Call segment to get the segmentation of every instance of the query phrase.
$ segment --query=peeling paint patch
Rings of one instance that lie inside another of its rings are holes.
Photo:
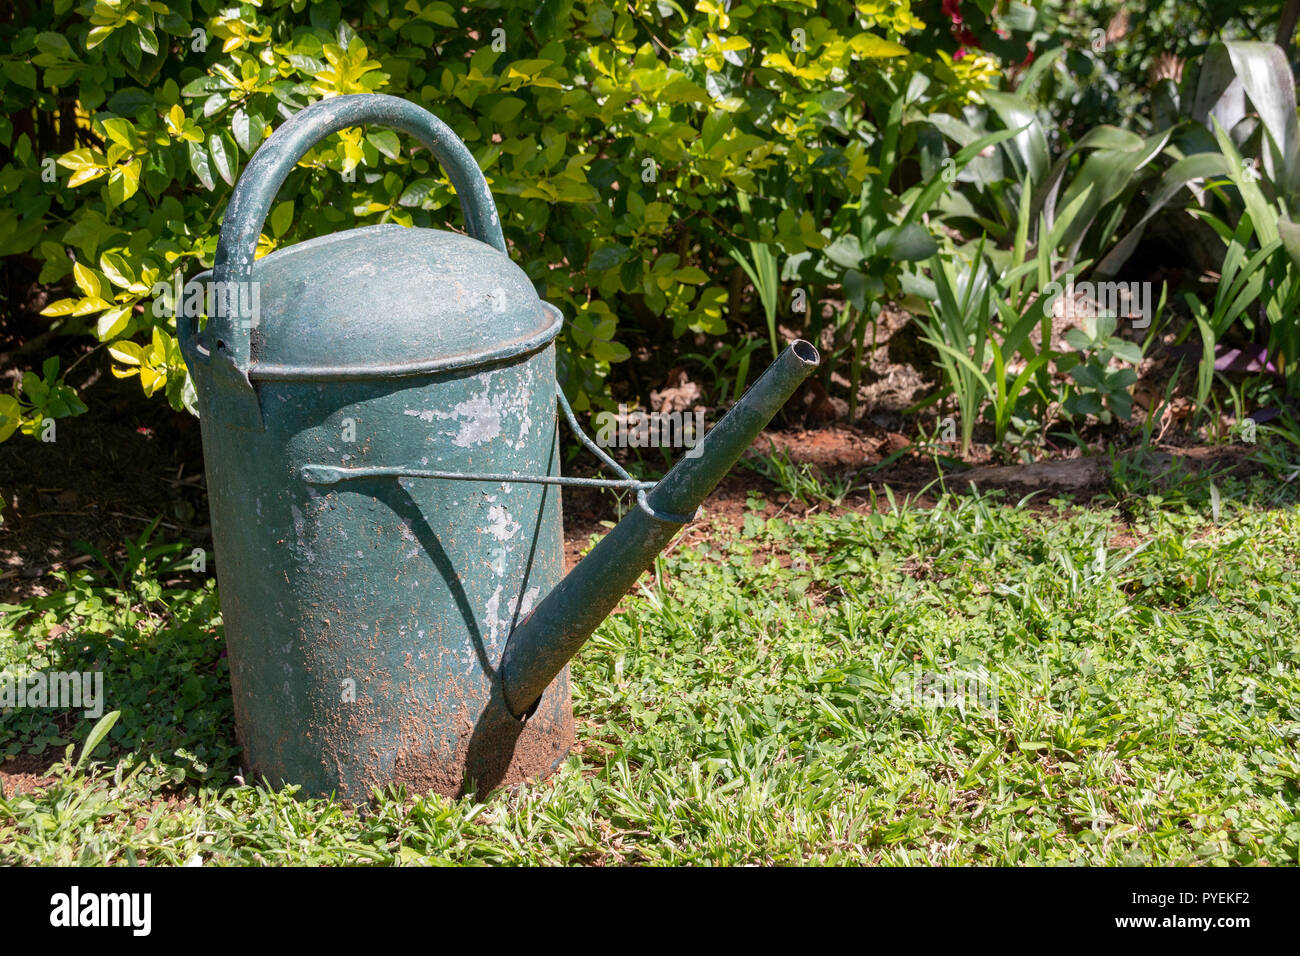
[[[474,375],[474,380],[483,386],[483,394],[458,403],[451,411],[406,409],[403,414],[431,423],[435,419],[454,422],[458,427],[456,434],[447,433],[453,445],[463,448],[472,448],[501,438],[508,447],[524,449],[533,430],[534,422],[529,412],[533,394],[531,369],[526,380],[498,394],[490,394],[493,378],[500,370],[492,370]],[[517,438],[513,441],[510,436],[517,432]]]
[[[513,537],[521,528],[520,523],[514,520],[507,509],[501,505],[493,505],[489,510],[489,520],[493,523],[485,530],[499,541],[504,542]]]
[[[502,622],[498,616],[502,590],[502,586],[498,585],[485,605],[485,622],[487,627],[489,641],[495,645],[497,632]]]
[[[515,597],[506,602],[505,615],[501,617],[502,587],[497,586],[485,607],[485,619],[489,640],[495,645],[499,634],[502,639],[507,636],[516,619],[521,620],[531,613],[535,606],[541,590],[537,587],[529,588],[524,595]]]
[[[470,447],[488,442],[498,437],[501,431],[501,409],[484,395],[459,403],[451,415],[459,421],[459,433],[451,440],[457,447]]]

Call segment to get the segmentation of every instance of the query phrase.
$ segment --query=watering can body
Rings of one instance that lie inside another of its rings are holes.
[[[367,95],[321,101],[284,124],[251,161],[230,200],[209,287],[213,289],[205,328],[178,316],[178,335],[198,392],[215,553],[238,733],[249,778],[300,785],[303,793],[363,801],[376,788],[395,783],[454,796],[548,773],[562,760],[574,739],[567,658],[685,519],[640,482],[621,482],[637,489],[643,527],[564,593],[560,497],[560,477],[554,340],[563,319],[508,257],[487,185],[468,151],[434,116],[400,99]],[[309,147],[328,133],[363,122],[407,130],[432,150],[458,191],[470,235],[382,224],[310,240],[254,260],[254,246],[276,190]],[[516,633],[515,680],[509,680],[509,644]],[[731,462],[713,460],[709,488]],[[790,376],[815,363],[806,353]]]

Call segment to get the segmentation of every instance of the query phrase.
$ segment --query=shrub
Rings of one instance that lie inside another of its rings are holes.
[[[56,2],[18,11],[0,60],[6,110],[0,131],[0,256],[31,256],[44,283],[67,282],[71,293],[44,310],[61,334],[93,336],[114,358],[114,370],[182,408],[193,394],[175,344],[173,319],[153,314],[154,285],[210,267],[226,200],[247,158],[284,118],[320,97],[379,91],[411,99],[441,116],[470,147],[491,182],[514,258],[569,319],[560,349],[561,376],[578,409],[603,401],[611,367],[630,358],[629,343],[744,332],[742,272],[728,253],[737,238],[761,242],[789,257],[828,245],[832,219],[874,173],[867,157],[889,108],[916,75],[933,81],[922,111],[960,106],[988,82],[990,62],[908,54],[906,39],[923,26],[906,1],[832,4],[824,15],[805,4],[700,0],[691,12],[672,0],[625,4],[599,0],[545,0],[537,5],[376,0],[351,6],[290,0],[232,6],[212,0]],[[442,227],[459,215],[450,185],[428,158],[391,130],[346,129],[315,148],[291,175],[269,217],[258,254],[313,236],[377,222]],[[0,419],[48,414],[26,395],[0,407]],[[56,378],[41,381],[44,395],[63,386]]]

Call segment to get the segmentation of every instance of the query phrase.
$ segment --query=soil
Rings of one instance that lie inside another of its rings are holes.
[[[46,788],[55,781],[54,777],[48,774],[48,769],[57,758],[53,758],[48,754],[43,755],[19,754],[6,761],[0,770],[0,795],[7,796],[26,793],[32,793]]]
[[[0,534],[0,600],[9,601],[46,593],[52,584],[51,572],[82,567],[95,562],[86,545],[97,548],[120,565],[125,539],[138,540],[156,519],[160,522],[152,541],[186,539],[206,548],[209,536],[206,495],[203,485],[201,439],[197,420],[186,413],[174,413],[165,402],[145,397],[136,379],[116,379],[103,368],[89,367],[93,359],[77,367],[69,377],[90,409],[82,416],[58,420],[52,443],[17,434],[0,446],[0,496],[4,497]]]

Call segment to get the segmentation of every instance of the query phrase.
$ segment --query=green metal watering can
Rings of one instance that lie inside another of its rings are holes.
[[[555,347],[562,317],[509,258],[490,190],[467,147],[436,117],[407,101],[384,95],[355,95],[318,101],[283,124],[249,162],[229,201],[212,272],[199,277],[210,291],[207,325],[178,315],[178,336],[198,393],[214,543],[238,734],[252,778],[300,785],[303,793],[364,801],[374,788],[396,783],[452,796],[518,782],[553,770],[568,752],[574,734],[567,662],[820,360],[807,342],[794,343],[704,438],[702,454],[684,458],[657,484],[636,481],[580,430],[555,378]],[[261,229],[279,186],[313,144],[340,129],[373,123],[411,133],[438,159],[459,195],[468,234],[383,224],[324,236],[253,259]],[[567,577],[563,572],[560,487],[580,484],[632,489],[638,503]],[[557,407],[579,438],[617,477],[593,479],[560,476]]]

